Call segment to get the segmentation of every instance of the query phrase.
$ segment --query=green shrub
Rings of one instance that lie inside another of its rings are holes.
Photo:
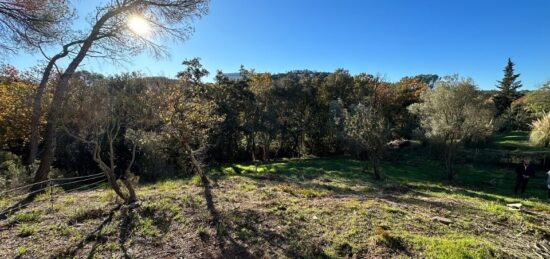
[[[25,167],[22,163],[20,157],[10,152],[4,151],[0,151],[0,189],[6,189],[13,188],[18,186],[22,186],[30,180],[29,176]]]

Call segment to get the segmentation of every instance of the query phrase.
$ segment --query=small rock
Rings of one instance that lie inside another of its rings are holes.
[[[514,203],[510,204],[505,205],[511,210],[520,210],[522,206],[522,204],[520,203]]]
[[[433,217],[432,220],[440,222],[446,224],[451,224],[453,221],[450,219],[443,217],[435,216],[437,217]]]

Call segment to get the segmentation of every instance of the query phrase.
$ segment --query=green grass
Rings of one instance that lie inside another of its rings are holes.
[[[345,188],[363,186],[368,187],[369,183],[374,181],[370,174],[365,174],[362,170],[367,162],[347,159],[310,159],[308,160],[293,160],[257,165],[240,164],[214,169],[215,170],[229,171],[235,167],[241,168],[258,167],[258,172],[271,172],[266,175],[273,175],[277,177],[285,177],[297,181],[303,181],[307,182],[316,179],[331,179],[331,184],[325,187],[323,183],[317,184],[319,188],[340,189],[345,192]],[[515,174],[513,168],[500,167],[489,165],[462,164],[457,166],[457,173],[456,178],[452,184],[458,187],[454,192],[459,192],[468,196],[482,196],[490,200],[511,201],[515,199],[513,192],[515,181]],[[392,182],[410,185],[426,191],[434,189],[438,192],[446,192],[446,188],[441,189],[445,184],[447,177],[445,170],[440,163],[418,158],[416,162],[397,163],[393,161],[382,162],[382,171],[384,178],[384,182]],[[523,198],[545,199],[546,192],[544,175],[538,171],[539,177],[532,179],[529,183],[527,191]],[[253,179],[258,175],[266,174],[251,171],[240,174]],[[302,186],[294,188],[298,190],[293,191],[291,187],[287,187],[289,193],[298,193],[303,189],[307,189]],[[249,185],[242,188],[254,188]],[[323,196],[320,194],[311,194],[315,196]],[[226,175],[234,175],[232,172]]]
[[[278,190],[300,199],[315,199],[329,198],[335,195],[364,195],[396,191],[400,197],[406,196],[399,202],[404,203],[416,202],[423,207],[441,206],[430,201],[442,199],[442,203],[461,204],[455,208],[441,207],[440,215],[457,217],[455,225],[465,228],[483,228],[470,219],[484,215],[497,223],[529,225],[533,224],[530,217],[520,212],[512,211],[505,207],[507,203],[521,202],[527,208],[550,213],[550,207],[546,202],[545,178],[535,178],[529,183],[528,190],[523,196],[516,196],[512,193],[516,178],[512,169],[488,165],[463,164],[458,166],[458,173],[455,181],[450,186],[446,181],[445,169],[438,163],[430,160],[408,161],[401,163],[390,161],[384,162],[382,166],[384,180],[378,182],[373,180],[370,174],[365,174],[362,170],[365,162],[346,159],[310,159],[306,160],[291,160],[259,165],[238,164],[218,169],[235,178],[232,168],[257,168],[257,170],[244,170],[237,176],[252,179],[281,183],[276,185]],[[508,253],[499,251],[498,246],[489,239],[479,239],[478,234],[465,234],[461,231],[437,228],[442,234],[430,237],[416,236],[400,228],[408,227],[389,219],[396,215],[415,217],[406,210],[385,204],[377,209],[381,218],[378,222],[382,225],[398,225],[396,233],[424,255],[433,258],[485,258]],[[327,219],[327,223],[341,227],[337,230],[325,232],[325,236],[332,236],[333,240],[348,241],[358,239],[352,247],[363,246],[360,240],[369,236],[356,228],[363,224],[347,213],[345,208],[331,207],[331,213],[336,215]],[[305,208],[299,201],[297,205],[285,207],[285,211],[292,211],[294,219],[305,221],[312,216],[327,213]],[[354,201],[346,201],[355,207],[352,213],[357,213],[359,209],[368,209],[363,204],[359,205]],[[325,247],[330,254],[336,255],[339,247]],[[280,203],[270,211],[274,213],[280,212]],[[425,197],[419,202],[416,196]],[[319,220],[323,222],[322,216],[315,216]],[[340,218],[346,218],[340,226]],[[403,196],[400,192],[410,193]],[[455,214],[462,214],[462,219]],[[288,184],[293,181],[299,184]],[[431,221],[425,218],[421,221]]]
[[[492,148],[503,150],[507,150],[517,152],[523,152],[527,154],[540,152],[545,153],[550,153],[550,149],[541,147],[536,147],[530,144],[529,139],[529,131],[514,131],[512,132],[507,132],[499,134],[494,135],[490,140],[492,144]]]
[[[75,228],[72,227],[65,223],[59,223],[54,226],[53,225],[53,230],[58,234],[65,237],[76,236],[78,235],[78,233]]]
[[[15,253],[16,257],[20,257],[27,253],[28,251],[29,250],[25,247],[17,247],[15,251]]]
[[[38,231],[38,228],[36,224],[30,224],[24,223],[26,224],[22,224],[18,225],[17,230],[20,237],[26,237],[30,236],[34,234]]]
[[[461,152],[460,157],[464,158],[469,161],[479,164],[492,164],[496,165],[501,164],[519,164],[523,159],[528,159],[532,161],[536,164],[541,164],[548,160],[550,156],[550,149],[546,148],[532,146],[529,142],[529,132],[523,131],[510,132],[497,134],[491,137],[486,147],[474,150],[465,150],[465,152]]]
[[[506,149],[530,149],[533,147],[529,143],[529,132],[523,131],[514,131],[512,132],[507,132],[502,134],[498,134],[492,137],[492,142],[498,147]]]
[[[461,236],[463,235],[452,236],[429,237],[418,235],[414,235],[410,237],[410,242],[415,246],[419,246],[424,250],[423,255],[428,258],[454,259],[469,258],[488,258],[495,257],[495,253],[489,243],[479,240],[479,238],[475,236]]]
[[[513,169],[485,164],[459,164],[455,182],[449,183],[441,163],[410,153],[405,159],[383,161],[382,166],[383,180],[374,180],[370,172],[364,173],[365,162],[346,158],[290,159],[268,163],[236,164],[211,168],[207,175],[213,184],[205,187],[199,177],[166,181],[142,185],[137,188],[140,206],[132,210],[117,209],[109,221],[110,210],[117,206],[110,190],[69,194],[59,193],[54,205],[59,206],[57,210],[47,210],[51,204],[38,202],[12,216],[0,225],[0,257],[14,257],[19,254],[18,247],[23,247],[25,257],[53,257],[76,246],[80,242],[86,243],[74,253],[74,257],[122,257],[126,251],[136,258],[153,255],[161,257],[243,257],[246,253],[253,257],[282,258],[340,258],[344,257],[369,258],[469,258],[534,257],[545,254],[544,246],[550,248],[550,222],[550,205],[546,201],[544,179],[539,177],[529,182],[527,194],[520,196],[513,195],[514,177]],[[505,204],[518,202],[523,204],[523,211],[510,211]],[[435,217],[445,217],[449,222],[438,221]],[[49,244],[53,249],[42,249]]]
[[[14,215],[10,218],[11,222],[16,223],[30,223],[38,221],[40,219],[41,213],[40,211],[35,210],[33,211],[25,211],[19,212]]]

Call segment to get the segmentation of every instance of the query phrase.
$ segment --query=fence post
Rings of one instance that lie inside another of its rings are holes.
[[[51,178],[48,182],[49,187],[50,203],[50,212],[53,212],[53,187]]]

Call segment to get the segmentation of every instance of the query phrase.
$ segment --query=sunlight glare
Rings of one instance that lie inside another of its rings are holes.
[[[130,30],[140,36],[146,36],[150,33],[151,27],[148,21],[141,16],[137,15],[133,15],[128,18],[127,24]]]

